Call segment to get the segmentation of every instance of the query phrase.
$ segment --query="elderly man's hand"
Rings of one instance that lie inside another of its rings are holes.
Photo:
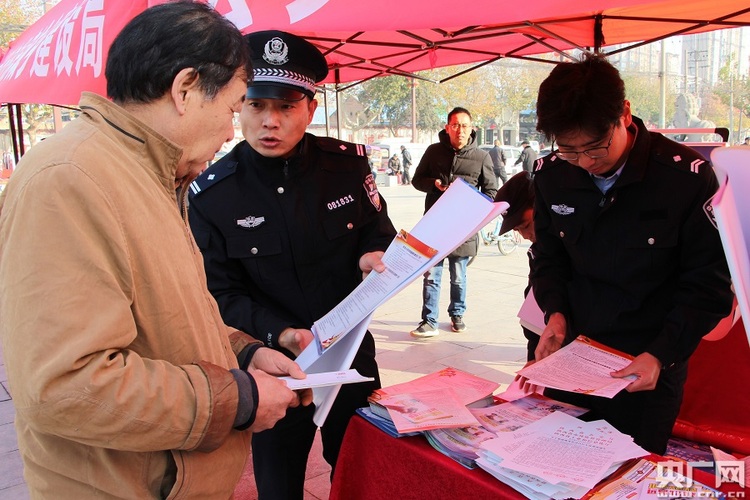
[[[264,404],[259,378],[263,380],[263,372],[275,376],[283,376],[288,375],[296,379],[302,379],[306,378],[306,374],[302,371],[298,364],[279,352],[269,348],[263,347],[255,351],[248,370],[256,379],[258,385],[260,400],[260,406]],[[287,388],[285,383],[279,380],[275,377],[271,377],[274,382],[280,383],[283,387],[280,393],[293,395],[293,399],[288,405],[284,407],[284,413],[287,407],[292,407],[300,405],[307,406],[312,402],[313,396],[311,389],[304,389],[296,391],[292,391]],[[269,382],[265,384],[269,390],[274,390],[274,385]],[[285,400],[282,396],[281,401]],[[256,413],[256,422],[258,417]]]
[[[295,391],[290,390],[284,382],[275,377],[260,370],[249,370],[250,375],[254,378],[258,389],[258,405],[256,411],[255,418],[249,429],[253,432],[258,432],[272,428],[278,420],[284,417],[288,408],[298,406],[301,399]],[[310,401],[312,398],[312,394],[310,390]]]
[[[271,428],[286,415],[286,410],[301,405],[309,405],[312,401],[312,389],[293,391],[287,387],[285,382],[260,370],[249,370],[250,376],[254,378],[258,389],[258,407],[255,413],[255,419],[250,427],[251,432],[260,432]]]

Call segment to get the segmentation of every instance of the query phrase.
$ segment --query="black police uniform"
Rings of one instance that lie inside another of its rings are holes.
[[[579,333],[633,355],[649,352],[664,365],[655,391],[622,392],[611,400],[587,396],[573,399],[560,392],[552,396],[593,408],[618,429],[635,437],[637,443],[652,452],[663,453],[681,402],[687,360],[703,337],[730,311],[732,295],[728,270],[718,232],[703,207],[719,187],[710,164],[693,150],[647,130],[640,119],[633,118],[638,135],[619,178],[606,194],[602,194],[586,171],[551,154],[540,161],[533,181],[536,189],[535,220],[536,242],[532,245],[531,280],[536,297],[545,313],[561,312],[568,318],[568,343]]]
[[[191,184],[189,218],[194,237],[203,254],[209,289],[217,301],[225,322],[254,336],[278,350],[278,336],[287,327],[308,328],[349,294],[360,283],[362,275],[357,262],[364,253],[387,249],[396,232],[387,214],[386,203],[379,195],[362,146],[305,133],[296,155],[288,159],[262,157],[244,140]],[[312,421],[313,409],[312,405],[289,410],[273,429],[253,435],[254,470],[261,498],[294,498],[302,494],[306,464],[316,429]],[[357,407],[367,406],[367,397],[380,386],[373,336],[368,331],[352,365],[363,375],[375,377],[376,382],[343,385],[322,429],[325,459],[333,466],[349,419]]]

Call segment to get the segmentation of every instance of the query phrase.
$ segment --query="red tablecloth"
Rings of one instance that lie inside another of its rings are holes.
[[[453,500],[465,498],[474,500],[489,499],[524,499],[525,497],[480,469],[469,470],[432,448],[423,436],[392,438],[357,415],[349,423],[338,459],[329,500],[386,499],[410,500],[439,499]]]
[[[712,445],[728,452],[736,452],[744,456],[750,454],[750,392],[747,387],[747,383],[750,378],[750,348],[742,318],[731,328],[726,336],[718,340],[711,341],[703,339],[689,361],[687,381],[685,385],[684,397],[678,418],[673,430],[675,436]]]
[[[395,500],[451,500],[464,499],[479,500],[524,499],[524,496],[480,469],[469,470],[432,448],[423,436],[396,438],[391,437],[359,416],[354,416],[349,423],[338,459],[330,494],[330,500],[370,500],[374,499]],[[714,488],[714,476],[696,469],[694,479]],[[748,491],[733,483],[724,483],[720,489],[724,493],[741,492],[749,498]],[[732,493],[733,498],[739,497],[740,493]]]

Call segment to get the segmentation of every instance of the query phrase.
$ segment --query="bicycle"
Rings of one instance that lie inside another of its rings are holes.
[[[521,241],[520,234],[515,230],[509,231],[502,235],[499,235],[502,223],[502,218],[498,217],[494,223],[494,228],[490,231],[488,231],[489,225],[481,229],[479,233],[481,239],[485,246],[486,245],[497,244],[498,249],[502,255],[508,255],[515,251]]]

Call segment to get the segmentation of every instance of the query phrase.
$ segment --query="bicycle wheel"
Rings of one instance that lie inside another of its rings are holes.
[[[514,230],[503,235],[498,239],[497,243],[499,251],[503,255],[508,255],[515,251],[518,246],[519,242]]]

